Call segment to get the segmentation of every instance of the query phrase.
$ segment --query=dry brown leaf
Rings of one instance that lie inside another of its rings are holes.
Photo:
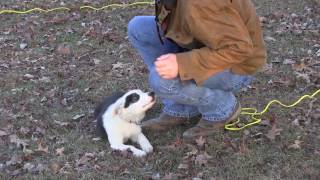
[[[23,140],[19,139],[17,135],[14,134],[9,136],[10,142],[16,144],[18,148],[22,148],[24,151],[28,145],[27,142],[28,142],[27,140]]]
[[[48,153],[48,146],[45,145],[42,141],[43,140],[40,140],[36,143],[38,144],[38,148],[34,151],[41,152]]]
[[[27,80],[34,79],[36,77],[33,75],[29,74],[25,74],[24,76],[23,74],[23,79]]]
[[[206,142],[206,139],[201,136],[199,138],[195,140],[197,145],[199,148],[203,148]]]
[[[195,146],[187,144],[188,147],[191,148],[191,151],[187,152],[185,157],[182,159],[187,159],[192,156],[197,154],[198,152],[198,150]]]
[[[294,64],[292,64],[292,67],[294,71],[298,71],[299,72],[303,71],[306,67],[307,66],[303,63],[296,64],[298,63]]]
[[[86,164],[96,156],[92,153],[84,153],[86,154],[82,156],[77,162],[77,166],[85,165]]]
[[[204,154],[197,155],[195,160],[195,164],[197,164],[201,166],[203,166],[207,164],[209,159],[210,159],[213,157],[209,155],[205,152]]]
[[[266,36],[265,39],[265,41],[271,42],[272,41],[277,41],[274,37],[268,36]]]
[[[95,137],[97,138],[92,138],[92,141],[100,141],[102,139],[99,137]]]
[[[180,165],[179,163],[178,169],[188,169],[189,167],[189,165],[185,163],[181,163]]]
[[[24,163],[23,169],[28,171],[32,171],[35,167],[36,166],[30,163],[26,163],[25,165]]]
[[[69,17],[70,16],[62,16],[64,17],[58,16],[54,16],[56,17],[52,17],[54,18],[50,21],[49,22],[53,24],[62,24],[68,21]]]
[[[0,137],[10,135],[5,131],[0,129]]]
[[[42,164],[38,164],[33,170],[33,172],[41,173],[42,172],[46,170],[47,170],[48,167],[46,165]]]
[[[63,156],[64,154],[64,147],[60,148],[57,148],[56,150],[56,154],[59,156]]]
[[[310,77],[310,75],[306,73],[304,73],[294,72],[296,76],[296,78],[304,80],[308,83],[310,83],[311,82]]]
[[[243,154],[249,153],[250,151],[247,145],[245,138],[242,138],[239,148],[239,152]]]
[[[11,176],[17,176],[22,173],[22,169],[19,169],[15,170],[11,172],[10,173]]]
[[[70,55],[72,54],[72,50],[70,45],[64,44],[60,44],[57,48],[56,50],[58,54],[63,55],[65,56]]]
[[[297,140],[296,141],[295,139],[294,144],[289,145],[288,148],[291,149],[301,149],[301,143],[303,143],[303,141]]]
[[[21,133],[25,135],[27,135],[30,131],[31,130],[27,127],[21,127],[20,130]]]
[[[115,64],[112,64],[112,70],[121,69],[122,69],[128,65],[128,64],[120,62],[116,62]]]
[[[320,111],[319,113],[315,113],[311,114],[311,117],[316,120],[319,120],[320,118]]]
[[[61,165],[55,162],[51,164],[50,169],[54,172],[52,173],[57,174],[61,168]]]
[[[14,157],[13,155],[9,161],[6,161],[6,166],[16,165],[20,165],[23,161],[23,160],[22,156],[14,155]]]
[[[181,137],[180,136],[176,136],[176,141],[175,139],[174,145],[175,147],[179,147],[183,146],[183,141]]]
[[[231,148],[234,152],[238,152],[238,149],[234,143],[229,139],[224,139],[224,142],[225,146],[230,147],[231,147]]]
[[[267,22],[267,18],[263,16],[260,16],[259,19],[261,23],[266,23]]]
[[[280,133],[283,129],[280,128],[276,128],[276,125],[274,124],[271,129],[270,129],[266,135],[267,138],[271,140],[275,140],[276,136],[279,136],[280,134]]]
[[[54,123],[61,126],[67,126],[71,123],[66,122],[62,122],[60,121],[54,120]]]

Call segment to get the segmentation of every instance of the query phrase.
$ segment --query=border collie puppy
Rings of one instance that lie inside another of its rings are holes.
[[[97,119],[97,127],[98,133],[104,137],[108,136],[107,137],[112,149],[117,150],[124,151],[128,149],[133,152],[133,155],[137,157],[145,156],[148,153],[152,152],[153,148],[149,141],[142,132],[140,125],[141,120],[145,117],[145,112],[152,107],[155,103],[155,94],[152,92],[143,92],[137,89],[136,90],[132,90],[126,93],[119,92],[112,95],[106,98],[96,109],[94,113],[95,119]],[[133,146],[123,144],[129,139],[134,142],[138,143],[142,150],[138,149]]]

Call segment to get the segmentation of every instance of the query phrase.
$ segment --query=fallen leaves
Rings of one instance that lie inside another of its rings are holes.
[[[46,153],[47,155],[48,151],[48,146],[45,145],[42,141],[43,140],[38,140],[37,145],[38,143],[38,148],[34,151],[39,152]]]
[[[205,153],[197,155],[195,159],[195,164],[202,166],[205,166],[208,162],[211,158],[212,160],[212,156],[208,155],[205,151]]]
[[[89,162],[90,161],[95,159],[96,155],[92,153],[85,153],[78,161],[77,159],[76,165],[79,166],[83,165],[87,165]]]
[[[71,17],[67,16],[63,16],[58,15],[54,16],[50,21],[47,22],[50,23],[58,25],[56,24],[62,24],[66,23],[69,19]]]
[[[273,42],[277,41],[274,37],[268,36],[267,37],[266,35],[265,40],[269,42],[271,41],[275,41]]]
[[[68,56],[72,54],[72,50],[71,45],[64,43],[62,44],[61,44],[57,47],[56,52],[60,55],[64,56]]]
[[[5,131],[0,129],[0,137],[4,136],[8,136],[10,134]]]
[[[68,122],[63,122],[55,120],[54,119],[54,123],[62,127],[69,127],[71,124]]]
[[[195,140],[197,145],[200,149],[204,149],[206,141],[206,139],[201,136]]]
[[[64,154],[64,152],[65,148],[63,147],[59,148],[57,148],[56,151],[56,155],[61,156],[65,155]]]
[[[22,156],[14,155],[14,157],[13,155],[9,161],[6,161],[6,166],[10,166],[20,164],[23,162]]]
[[[280,134],[283,129],[279,128],[278,129],[274,123],[271,129],[270,129],[266,135],[267,138],[273,141],[275,140],[277,136],[280,136]]]
[[[26,80],[34,79],[35,77],[35,76],[30,74],[26,74],[22,77]]]
[[[178,169],[189,169],[189,165],[185,163],[181,163],[180,165],[179,163]]]
[[[16,145],[17,147],[22,149],[25,150],[27,149],[28,143],[27,145],[28,140],[26,140],[18,139],[20,138],[16,135],[14,134],[9,136],[10,142],[11,143],[17,144]]]
[[[55,174],[57,174],[61,168],[61,165],[59,163],[55,162],[53,162],[50,167],[51,171]]]
[[[291,149],[301,149],[301,145],[303,142],[304,141],[296,140],[295,139],[294,144],[289,145],[288,148]]]

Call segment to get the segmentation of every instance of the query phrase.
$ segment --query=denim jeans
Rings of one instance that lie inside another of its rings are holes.
[[[169,115],[177,117],[183,117],[190,118],[200,114],[202,115],[202,119],[210,121],[223,121],[230,117],[235,110],[237,100],[234,93],[243,87],[250,84],[254,77],[247,75],[238,75],[233,73],[228,70],[214,75],[207,79],[202,86],[197,86],[193,80],[183,82],[178,78],[168,80],[161,78],[155,69],[154,61],[161,55],[169,53],[177,53],[187,51],[175,43],[167,39],[164,40],[164,44],[161,43],[157,34],[156,23],[153,16],[136,16],[128,23],[128,36],[131,43],[138,52],[147,66],[150,72],[149,77],[149,84],[159,98],[160,97],[164,105],[163,112]]]

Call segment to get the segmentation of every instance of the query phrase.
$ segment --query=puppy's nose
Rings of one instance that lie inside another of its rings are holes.
[[[149,92],[148,95],[152,97],[154,100],[155,98],[155,93],[153,92]]]

